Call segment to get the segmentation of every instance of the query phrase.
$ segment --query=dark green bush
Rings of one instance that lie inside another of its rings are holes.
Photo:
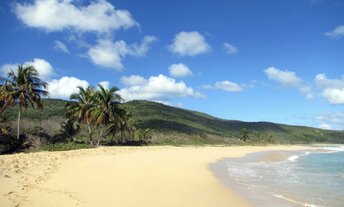
[[[18,150],[21,146],[23,142],[23,139],[17,139],[15,136],[11,135],[2,135],[4,134],[0,135],[0,154],[10,153]]]
[[[9,153],[18,150],[22,144],[24,139],[22,135],[18,140],[8,123],[4,119],[0,117],[0,154]]]

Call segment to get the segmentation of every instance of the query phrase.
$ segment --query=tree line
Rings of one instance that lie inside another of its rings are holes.
[[[79,133],[81,129],[86,128],[90,146],[91,145],[99,146],[104,137],[120,137],[120,144],[126,144],[128,140],[132,140],[135,136],[140,140],[149,138],[151,130],[147,129],[137,129],[132,125],[129,124],[129,114],[123,105],[124,99],[118,93],[119,88],[113,87],[108,89],[99,84],[95,87],[90,86],[85,88],[78,87],[79,92],[71,94],[70,100],[66,105],[66,120],[61,123],[61,128],[59,131],[59,136],[63,136],[73,142],[74,136]],[[25,66],[19,65],[17,69],[8,73],[6,78],[0,76],[0,115],[3,115],[5,111],[14,106],[18,107],[17,115],[16,140],[20,140],[26,134],[22,134],[21,129],[22,112],[30,107],[34,109],[42,110],[44,106],[44,98],[47,98],[49,94],[47,89],[48,84],[40,79],[37,70],[32,66]],[[9,137],[12,131],[6,124],[4,120],[0,120],[0,137]]]

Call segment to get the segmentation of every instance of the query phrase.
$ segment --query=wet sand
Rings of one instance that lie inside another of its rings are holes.
[[[229,175],[227,167],[228,163],[238,162],[241,163],[248,162],[252,163],[257,162],[273,162],[284,161],[293,157],[297,153],[302,153],[305,149],[301,150],[283,150],[261,151],[248,154],[244,157],[232,158],[225,158],[218,161],[218,162],[209,164],[209,168],[219,180],[221,180],[223,184],[229,188],[237,194],[249,201],[253,206],[258,207],[296,207],[305,206],[304,204],[284,197],[278,196],[271,196],[270,193],[263,191],[253,184],[249,185],[241,183],[241,181],[237,180]],[[315,151],[320,152],[323,150],[308,148],[307,151]]]

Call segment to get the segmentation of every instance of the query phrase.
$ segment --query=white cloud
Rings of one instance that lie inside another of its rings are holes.
[[[157,38],[153,36],[145,36],[140,44],[136,43],[134,43],[128,46],[129,50],[129,54],[131,55],[140,57],[145,56],[148,51],[149,51],[150,47],[151,44],[157,41]]]
[[[322,94],[327,100],[329,103],[334,104],[344,104],[344,88],[340,89],[334,88],[328,88],[324,90]]]
[[[100,85],[106,89],[109,89],[110,83],[109,81],[102,81],[98,83]]]
[[[238,92],[243,90],[243,88],[239,85],[236,83],[228,81],[219,81],[215,83],[215,87],[222,90],[233,92]]]
[[[285,71],[278,69],[274,67],[269,67],[264,71],[270,80],[274,80],[283,84],[284,85],[288,86],[291,85],[298,85],[302,83],[302,79],[297,76],[295,72],[286,70]]]
[[[125,42],[121,40],[122,41],[113,42],[109,40],[99,39],[96,45],[91,47],[88,52],[88,55],[92,62],[96,65],[103,66],[101,67],[111,68],[115,69],[120,70],[124,68],[122,64],[122,59],[127,53],[126,43]]]
[[[344,88],[344,77],[343,75],[342,79],[328,79],[326,75],[327,74],[317,74],[315,78],[315,82],[319,87],[326,88]]]
[[[152,76],[148,79],[140,78],[141,80],[143,79],[146,81],[139,81],[139,84],[135,85],[130,82],[129,86],[124,88],[119,91],[119,93],[126,101],[135,100],[150,100],[163,102],[167,102],[174,98],[191,97],[198,98],[202,98],[205,96],[199,92],[194,91],[191,87],[189,87],[183,82],[176,82],[176,80],[161,74],[157,76]],[[138,80],[140,76],[133,76]]]
[[[329,113],[324,113],[316,116],[315,119],[315,120],[317,123],[319,128],[337,130],[343,130],[344,128],[344,112],[327,112]]]
[[[274,67],[270,67],[263,71],[271,81],[272,80],[273,80],[278,82],[282,84],[283,86],[293,88],[298,90],[304,94],[305,94],[306,98],[313,98],[314,94],[312,88],[308,85],[305,84],[301,78],[297,76],[295,72],[286,70],[281,70]]]
[[[108,39],[98,39],[96,45],[90,47],[88,51],[88,55],[92,62],[97,65],[107,68],[111,68],[117,70],[122,70],[124,67],[122,61],[127,55],[140,57],[145,55],[148,52],[150,44],[156,41],[156,38],[152,36],[145,36],[140,44],[136,43],[130,44],[132,45],[127,45],[125,41],[122,40],[114,42]]]
[[[187,32],[183,31],[183,32],[178,33],[175,37],[172,43],[169,47],[169,48],[171,52],[176,53],[182,56],[193,56],[210,52],[211,48],[208,44],[205,39],[200,33],[195,31],[191,32]]]
[[[54,42],[54,50],[59,51],[66,53],[70,53],[66,45],[60,41],[56,40]]]
[[[39,77],[43,80],[47,80],[51,78],[54,74],[54,70],[50,63],[47,61],[43,59],[37,58],[35,58],[31,61],[27,61],[21,64],[24,66],[32,66],[38,71],[39,75]],[[10,64],[5,64],[0,67],[0,72],[5,75],[6,74],[12,70],[15,71],[17,70],[19,64],[21,63],[8,63]]]
[[[82,34],[78,34],[70,33],[72,34],[68,34],[68,37],[67,35],[66,40],[70,43],[72,43],[79,48],[90,48],[92,45],[86,41],[86,39]]]
[[[238,51],[237,47],[233,46],[234,45],[227,43],[225,43],[223,44],[225,49],[228,54],[237,54],[238,52]]]
[[[84,6],[76,4],[74,0],[35,0],[31,3],[16,3],[15,6],[14,11],[18,19],[20,19],[26,26],[42,29],[49,32],[58,31],[69,29],[80,32],[89,32],[106,33],[123,28],[126,29],[138,25],[128,10],[117,10],[112,4],[105,0],[91,1],[90,5]]]
[[[332,126],[328,125],[330,124],[324,123],[320,123],[318,126],[319,128],[328,130],[332,130]]]
[[[177,64],[173,64],[169,66],[169,74],[174,77],[183,77],[190,76],[192,75],[192,71],[185,65],[181,63]]]
[[[325,74],[317,74],[315,78],[315,82],[323,91],[322,90],[322,95],[329,103],[334,104],[344,104],[344,77],[343,75],[342,79],[328,79]]]
[[[244,86],[227,80],[223,81],[218,81],[213,85],[208,84],[204,85],[203,86],[204,89],[218,89],[231,92],[239,92],[244,90]]]
[[[59,79],[54,79],[50,81],[48,81],[49,86],[48,84],[49,97],[53,98],[57,98],[68,99],[69,97],[72,93],[76,93],[79,91],[77,87],[80,86],[84,87],[84,88],[89,86],[89,83],[85,80],[81,80],[77,78],[65,76]]]
[[[126,76],[122,77],[121,79],[121,83],[125,85],[126,86],[132,86],[143,85],[147,83],[147,80],[144,78],[140,76],[136,75],[133,75],[128,77]]]
[[[344,25],[340,25],[336,27],[333,31],[329,32],[326,33],[327,36],[336,38],[340,38],[344,36]]]

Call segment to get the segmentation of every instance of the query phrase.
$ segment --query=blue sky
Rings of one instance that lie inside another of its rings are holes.
[[[121,89],[119,93],[128,101],[135,99],[145,99],[207,113],[221,118],[248,121],[267,121],[344,130],[344,0],[265,0],[259,1],[245,0],[187,1],[177,0],[171,1],[149,0],[142,1],[106,0],[35,0],[17,1],[1,1],[0,6],[0,23],[1,27],[0,40],[0,73],[3,77],[11,69],[15,69],[17,64],[34,65],[40,73],[43,80],[49,83],[50,97],[68,99],[69,94],[75,92],[78,85],[84,86],[102,84],[107,87],[116,86]]]

